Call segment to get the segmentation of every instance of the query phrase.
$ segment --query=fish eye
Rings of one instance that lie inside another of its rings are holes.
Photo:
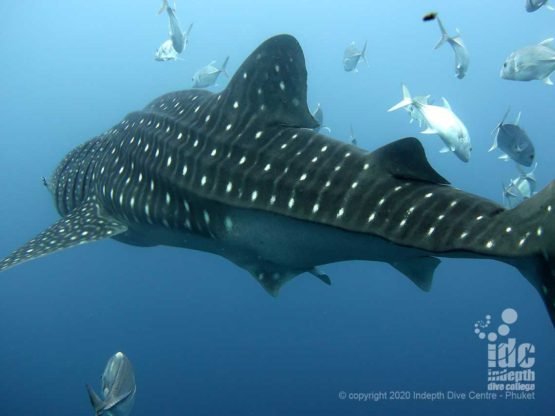
[[[507,66],[507,62],[504,62],[503,67],[506,68]]]

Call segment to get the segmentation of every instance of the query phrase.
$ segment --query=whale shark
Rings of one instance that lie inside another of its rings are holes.
[[[425,291],[430,290],[435,269],[443,258],[494,259],[516,267],[541,294],[551,319],[555,323],[555,181],[519,206],[509,210],[487,199],[457,189],[430,166],[420,141],[410,137],[397,140],[371,152],[313,131],[318,125],[307,107],[307,74],[303,52],[295,37],[280,34],[263,42],[240,66],[225,89],[217,93],[196,89],[172,92],[155,99],[142,110],[131,113],[112,128],[69,152],[47,182],[61,219],[0,262],[0,271],[63,249],[107,238],[142,247],[165,245],[203,251],[222,256],[249,272],[269,294],[276,296],[283,285],[300,274],[309,273],[328,285],[332,279],[318,267],[329,263],[351,260],[387,262]]]

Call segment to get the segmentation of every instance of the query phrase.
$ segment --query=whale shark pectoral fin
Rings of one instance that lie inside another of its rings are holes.
[[[101,239],[113,237],[126,231],[126,226],[100,213],[100,207],[93,201],[89,201],[75,209],[7,257],[0,261],[0,272],[23,262],[47,255],[67,248]]]
[[[402,273],[406,276],[421,289],[426,292],[430,291],[435,270],[441,262],[440,260],[434,257],[421,257],[419,258],[398,262],[390,263],[393,267]]]

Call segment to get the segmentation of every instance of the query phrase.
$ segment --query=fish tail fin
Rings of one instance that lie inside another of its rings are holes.
[[[225,76],[229,78],[229,74],[226,71],[226,67],[229,60],[229,56],[227,56],[224,61],[220,69],[221,71]]]
[[[435,45],[434,49],[437,49],[443,45],[449,38],[449,36],[446,31],[446,30],[438,16],[436,19],[438,23],[441,33],[441,37],[437,44]]]
[[[100,413],[105,406],[105,404],[103,400],[99,397],[89,384],[86,385],[86,386],[89,397],[92,406],[93,406],[96,415],[100,414]]]
[[[186,37],[189,37],[191,31],[193,27],[193,24],[195,23],[191,23],[188,28],[185,34]]]
[[[397,110],[401,108],[407,107],[414,104],[414,102],[406,85],[402,84],[403,99],[398,103],[387,110],[389,112],[391,112]]]
[[[555,181],[553,181],[536,195],[503,214],[507,216],[508,224],[517,224],[527,230],[517,245],[523,249],[527,247],[533,253],[531,261],[520,264],[516,266],[527,279],[538,291],[542,297],[554,326],[555,326]]]
[[[168,0],[163,0],[162,4],[158,12],[158,14],[161,14],[169,7]]]
[[[368,67],[369,65],[369,64],[366,57],[367,43],[367,41],[365,41],[364,45],[361,51],[361,59],[365,62]]]

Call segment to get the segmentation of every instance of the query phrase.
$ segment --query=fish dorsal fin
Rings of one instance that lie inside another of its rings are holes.
[[[127,230],[127,227],[116,221],[102,215],[99,206],[93,201],[89,201],[78,207],[65,216],[0,262],[0,272],[23,262],[47,255],[63,249],[69,248],[81,244],[115,236]]]
[[[272,124],[290,127],[315,128],[319,125],[310,113],[307,104],[307,74],[303,51],[295,38],[289,35],[278,35],[265,41],[246,59],[237,71],[222,94],[222,102],[228,104],[231,109],[256,112],[267,126]]]
[[[539,45],[546,46],[550,47],[552,42],[555,39],[553,38],[548,38],[544,40],[539,43]]]
[[[416,138],[410,137],[395,141],[380,148],[373,152],[370,156],[376,164],[380,166],[394,176],[399,178],[416,180],[431,183],[448,185],[450,183],[435,171],[430,165],[426,157],[422,144]]]
[[[421,257],[405,261],[391,263],[391,265],[406,276],[422,290],[426,292],[430,291],[435,270],[441,262],[440,260],[434,257]]]

